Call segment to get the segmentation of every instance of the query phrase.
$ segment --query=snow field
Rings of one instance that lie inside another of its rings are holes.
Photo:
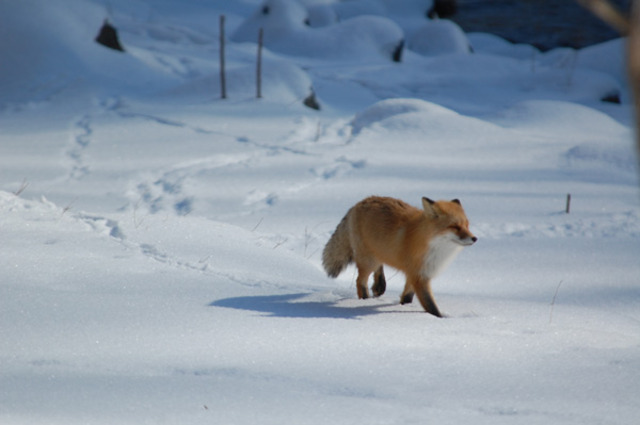
[[[196,423],[397,424],[442,422],[485,424],[634,424],[638,416],[640,321],[638,302],[640,215],[628,98],[620,64],[621,40],[577,51],[561,49],[543,54],[528,46],[514,46],[486,34],[465,35],[475,52],[427,53],[446,44],[404,49],[402,63],[391,62],[384,47],[398,36],[417,37],[428,24],[417,1],[297,2],[283,0],[212,5],[196,2],[112,1],[109,8],[90,0],[74,0],[74,10],[58,10],[48,2],[0,3],[0,45],[15,67],[0,62],[0,237],[2,241],[0,297],[0,422],[8,424]],[[399,305],[404,277],[389,268],[387,293],[377,299],[357,300],[354,267],[335,280],[328,279],[319,265],[323,246],[350,205],[371,194],[395,196],[418,206],[420,197],[461,200],[479,242],[464,251],[433,284],[436,301],[447,317],[441,320],[423,313],[419,304]],[[269,39],[265,50],[264,99],[254,100],[253,77],[255,46],[251,35],[266,3],[272,8],[268,17],[287,34]],[[221,12],[228,17],[229,100],[219,100],[216,19]],[[127,54],[111,52],[90,41],[106,14],[120,30]],[[301,105],[312,87],[323,108],[315,112]],[[619,92],[621,105],[602,104],[602,95]],[[330,35],[331,49],[308,49]],[[564,213],[566,194],[572,193],[571,214]],[[35,7],[43,12],[37,22],[27,13]],[[348,42],[365,27],[359,46]]]

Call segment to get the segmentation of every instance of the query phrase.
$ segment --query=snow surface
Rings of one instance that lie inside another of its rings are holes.
[[[379,53],[394,34],[415,35],[427,22],[414,1],[301,2],[294,11],[291,1],[275,1],[289,12],[273,17],[291,38],[272,38],[264,53],[263,99],[254,99],[255,41],[230,37],[251,28],[263,5],[256,0],[221,2],[160,0],[68,0],[66,9],[46,0],[0,1],[0,241],[0,424],[462,424],[636,424],[640,414],[640,209],[627,84],[623,74],[623,40],[579,50],[559,49],[543,54],[529,46],[514,46],[487,34],[467,35],[475,53],[451,51],[428,57],[419,52],[439,50],[421,39],[419,51],[405,50],[400,64]],[[388,291],[379,299],[357,300],[353,267],[333,281],[321,270],[321,250],[349,206],[371,194],[394,196],[419,206],[420,198],[461,199],[479,242],[464,250],[432,286],[445,320],[424,313],[418,304],[399,305],[403,274],[388,270]],[[227,19],[228,100],[220,100],[217,19],[223,12]],[[92,41],[106,17],[118,28],[126,53],[111,51]],[[322,108],[316,112],[301,103],[313,90]],[[600,102],[601,97],[619,92],[621,105]],[[315,18],[309,27],[289,19],[306,14]],[[342,50],[318,49],[323,36]],[[564,213],[567,193],[572,194],[571,214]]]

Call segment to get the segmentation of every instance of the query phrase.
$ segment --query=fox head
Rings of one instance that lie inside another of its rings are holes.
[[[438,233],[449,237],[451,241],[463,246],[469,246],[473,244],[477,241],[477,237],[472,234],[469,229],[469,222],[459,200],[455,199],[448,201],[435,201],[423,196],[422,201],[425,216],[434,223]]]

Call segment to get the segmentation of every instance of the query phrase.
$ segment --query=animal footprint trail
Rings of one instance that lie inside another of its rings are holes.
[[[66,153],[67,158],[71,161],[71,167],[68,176],[68,180],[78,180],[89,174],[90,171],[88,166],[85,161],[85,152],[91,143],[92,139],[93,131],[91,124],[91,119],[89,115],[85,114],[76,121],[73,125],[72,131],[71,144]]]
[[[243,171],[251,159],[253,153],[234,155],[216,155],[194,161],[190,161],[172,166],[153,174],[147,176],[141,181],[135,183],[135,187],[129,194],[131,201],[137,205],[143,205],[151,215],[164,211],[172,211],[176,214],[182,216],[190,214],[194,209],[194,205],[199,196],[196,187],[204,181],[215,181],[215,177],[224,172],[225,169],[240,167]]]
[[[125,235],[119,223],[115,220],[95,215],[83,214],[78,214],[77,218],[86,223],[92,229],[98,233],[104,234],[116,239],[123,241],[126,239]]]
[[[344,156],[342,156],[334,160],[332,164],[322,167],[313,168],[312,171],[316,176],[324,180],[327,180],[344,175],[354,170],[359,170],[365,168],[367,164],[366,159],[350,159]]]

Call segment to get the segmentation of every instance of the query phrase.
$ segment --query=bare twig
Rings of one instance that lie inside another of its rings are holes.
[[[264,218],[263,216],[254,227],[251,231],[252,232],[253,232],[259,227],[262,222]]]
[[[142,196],[133,206],[133,212],[132,210],[134,228],[137,229],[141,226],[145,219],[145,217],[138,218],[137,213],[138,210],[140,206],[143,201]]]
[[[552,321],[553,312],[555,303],[560,287],[563,282],[562,280],[561,280],[558,285],[555,292],[551,302],[551,305],[549,322],[550,324]]]
[[[62,216],[68,212],[72,209],[73,205],[77,199],[78,198],[75,198],[64,207],[62,211],[61,216]]]
[[[318,252],[320,248],[318,248],[312,252],[308,256],[304,257],[308,260],[312,257]]]
[[[288,241],[288,238],[283,238],[285,239],[282,239],[278,242],[276,244],[273,248],[274,250],[276,249]]]
[[[25,178],[23,181],[21,185],[17,190],[13,192],[15,196],[19,197],[26,189],[29,185],[29,181],[28,183]]]

